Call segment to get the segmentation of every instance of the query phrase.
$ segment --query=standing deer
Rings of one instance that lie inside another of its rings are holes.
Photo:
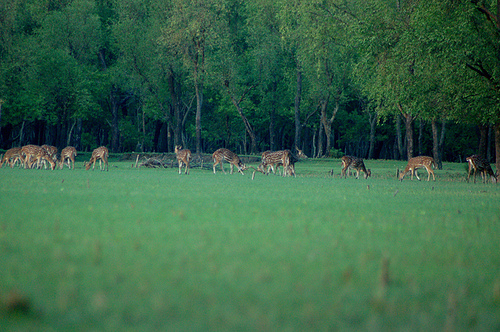
[[[59,163],[60,169],[63,169],[64,165],[64,163],[67,159],[68,165],[68,167],[71,168],[71,161],[72,163],[72,168],[74,171],[75,159],[75,158],[77,154],[76,148],[72,147],[73,146],[68,146],[61,151],[61,157]]]
[[[363,159],[361,158],[346,155],[342,157],[342,164],[341,177],[347,178],[350,169],[352,169],[356,170],[356,179],[360,178],[359,177],[359,173],[362,172],[364,173],[364,178],[367,179],[370,175],[371,177],[371,171],[370,169],[366,169]]]
[[[225,175],[223,167],[223,160],[230,163],[230,174],[234,173],[233,172],[234,166],[236,166],[239,172],[244,176],[243,170],[248,168],[242,163],[240,159],[236,154],[229,150],[224,148],[220,148],[213,153],[212,157],[214,161],[213,168],[214,175],[216,172],[216,164],[220,164],[221,169]]]
[[[282,150],[278,151],[266,151],[262,153],[262,159],[261,163],[258,168],[264,173],[269,175],[269,167],[275,175],[275,169],[285,164],[288,164],[285,158],[288,158],[287,150]]]
[[[296,147],[297,154],[293,153],[289,150],[284,150],[287,151],[287,152],[285,156],[285,161],[287,165],[283,165],[284,170],[282,171],[287,175],[296,177],[295,170],[295,163],[299,161],[301,159],[308,159],[308,156],[301,150]]]
[[[483,183],[487,182],[487,178],[488,174],[492,179],[492,182],[498,183],[498,175],[493,173],[490,163],[479,155],[473,155],[466,158],[469,167],[468,172],[467,183],[473,170],[474,175],[474,183],[476,183],[476,173],[478,172],[481,174]]]
[[[404,171],[399,174],[399,180],[402,181],[407,173],[411,170],[411,180],[413,180],[413,175],[415,175],[419,181],[421,180],[418,176],[417,171],[415,171],[419,168],[425,168],[428,173],[428,181],[430,181],[430,177],[432,173],[433,181],[435,181],[434,170],[433,172],[432,167],[436,168],[435,162],[433,158],[426,156],[419,156],[410,159]]]
[[[262,159],[261,163],[258,168],[262,173],[269,174],[269,167],[275,174],[275,168],[277,169],[281,166],[283,166],[283,176],[291,175],[296,176],[294,164],[300,159],[304,159],[308,158],[300,149],[296,148],[298,154],[294,154],[289,150],[282,150],[273,152],[268,150],[262,153]]]
[[[178,145],[175,148],[176,157],[179,165],[179,174],[182,174],[182,168],[184,164],[185,166],[185,174],[189,174],[189,165],[191,158],[191,151],[188,149],[182,149],[182,146]]]
[[[84,164],[87,171],[89,170],[91,165],[92,165],[92,169],[94,170],[96,161],[99,160],[99,167],[102,172],[105,168],[107,172],[108,171],[109,171],[108,161],[109,153],[108,149],[104,146],[101,146],[101,147],[94,149],[92,154],[91,157],[90,161]],[[104,166],[101,165],[101,160],[104,164]]]
[[[16,162],[19,161],[22,166],[23,162],[23,161],[21,153],[21,148],[19,147],[15,147],[6,151],[2,158],[0,162],[0,168],[2,167],[5,162],[12,168],[13,168]]]

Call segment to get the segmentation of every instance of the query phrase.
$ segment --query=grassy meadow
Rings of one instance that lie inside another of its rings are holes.
[[[190,175],[179,175],[177,168],[159,169],[131,168],[132,161],[110,160],[110,172],[84,171],[80,154],[75,170],[29,170],[4,167],[0,171],[0,329],[6,331],[54,330],[119,331],[150,330],[302,331],[307,330],[456,330],[499,331],[500,324],[500,185],[466,183],[466,164],[444,164],[444,170],[436,170],[436,182],[396,180],[396,168],[404,169],[405,161],[365,161],[374,175],[368,179],[340,179],[340,160],[306,160],[296,164],[297,178],[253,174],[213,174],[210,170],[193,168]],[[423,180],[428,178],[424,170],[419,172]]]

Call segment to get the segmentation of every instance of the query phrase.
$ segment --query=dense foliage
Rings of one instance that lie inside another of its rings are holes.
[[[224,146],[240,153],[256,153],[262,150],[299,147],[311,156],[354,154],[367,158],[404,158],[419,154],[431,154],[438,160],[461,160],[466,155],[478,152],[500,162],[500,114],[498,101],[500,85],[499,7],[494,0],[252,0],[5,0],[0,3],[0,144],[3,148],[31,143],[62,146],[73,145],[82,151],[105,144],[113,151],[171,151],[177,143],[198,152],[210,152]]]

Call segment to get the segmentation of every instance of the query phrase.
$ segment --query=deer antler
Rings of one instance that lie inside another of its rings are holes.
[[[260,173],[265,174],[264,171],[263,171],[260,169],[256,169],[255,167],[251,166],[247,166],[247,169],[251,168],[255,170],[254,171],[252,175],[252,180],[254,179],[256,172],[262,172]]]

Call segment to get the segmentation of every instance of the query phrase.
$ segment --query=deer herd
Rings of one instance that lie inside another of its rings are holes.
[[[295,163],[300,160],[309,158],[296,146],[295,153],[290,150],[272,151],[268,150],[262,153],[261,162],[257,168],[245,165],[237,154],[225,148],[221,148],[212,153],[213,167],[213,173],[216,174],[216,166],[220,165],[221,171],[225,174],[223,162],[230,163],[230,174],[232,174],[235,167],[239,173],[244,174],[243,170],[254,169],[252,180],[257,172],[266,174],[279,172],[282,176],[296,176],[295,169]],[[30,144],[22,147],[15,147],[6,151],[0,161],[0,169],[6,162],[12,169],[18,162],[21,167],[39,169],[43,167],[47,170],[47,162],[50,166],[52,171],[58,166],[61,170],[66,164],[70,169],[74,169],[77,150],[71,146],[65,147],[57,158],[58,149],[54,146],[46,145],[39,146]],[[468,165],[467,183],[472,175],[475,183],[477,172],[482,176],[482,182],[487,182],[490,177],[493,184],[499,180],[498,170],[495,174],[488,161],[479,155],[473,155],[466,158]],[[435,175],[433,169],[437,167],[434,159],[427,156],[419,156],[410,159],[402,172],[397,171],[397,178],[402,182],[406,174],[411,173],[411,180],[414,176],[420,181],[417,171],[420,168],[425,168],[428,174],[428,182],[431,176],[435,182]],[[350,175],[350,171],[356,171],[356,180],[362,172],[365,179],[371,176],[371,170],[366,168],[362,158],[346,155],[341,158],[342,166],[340,178],[346,178]],[[89,170],[91,166],[94,171],[96,162],[99,161],[99,169],[109,171],[108,163],[109,151],[104,145],[94,150],[89,161],[84,163],[85,170]],[[190,163],[192,156],[190,149],[182,149],[181,145],[176,145],[175,152],[180,175],[184,166],[184,173],[189,175]],[[283,168],[281,173],[279,167]]]

